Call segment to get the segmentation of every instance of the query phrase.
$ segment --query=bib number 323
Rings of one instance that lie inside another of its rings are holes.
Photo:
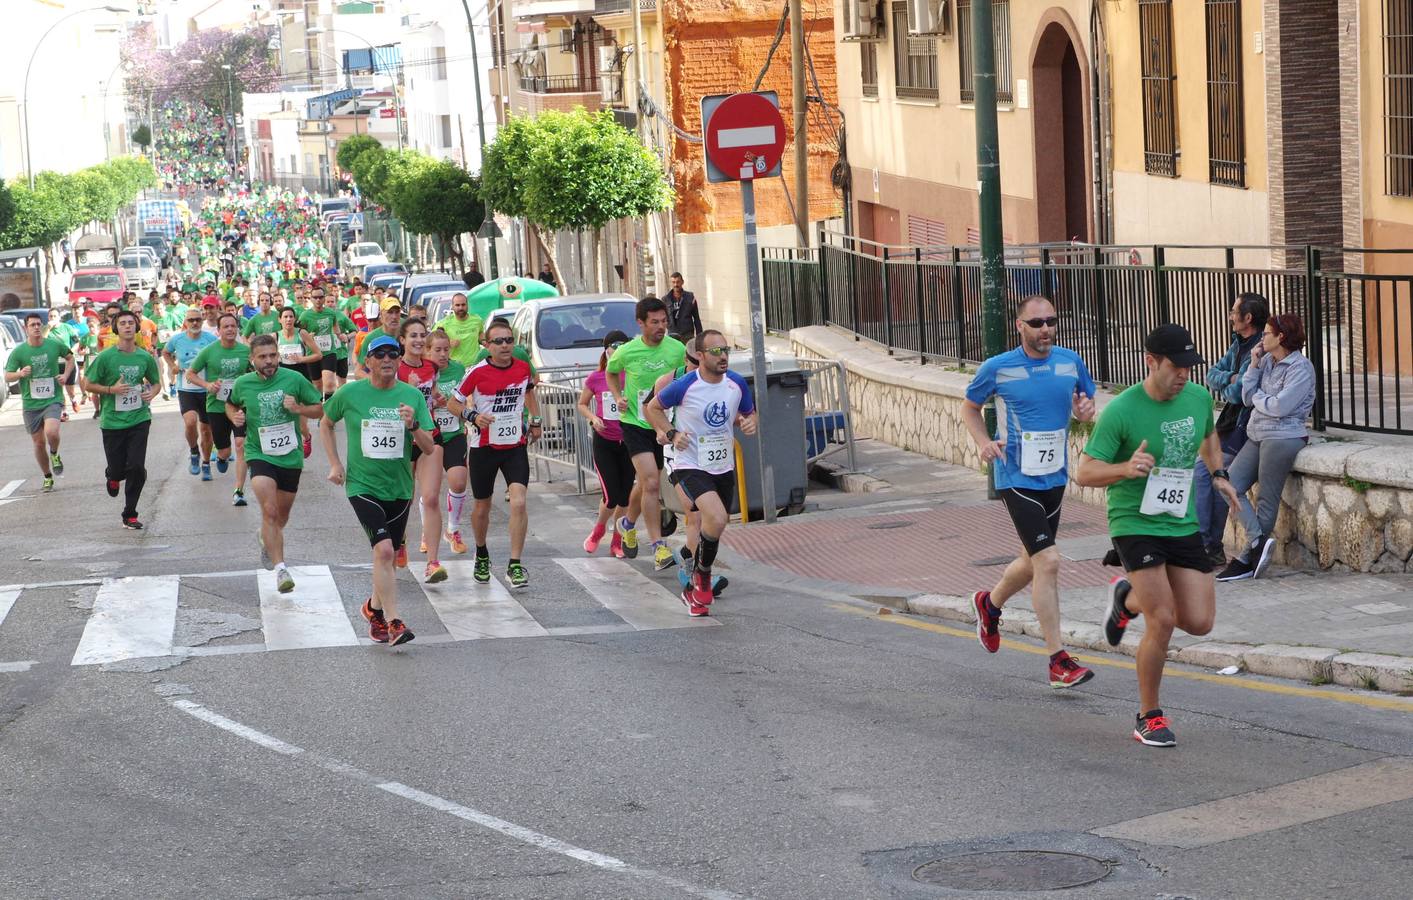
[[[1140,510],[1143,515],[1167,515],[1182,519],[1186,515],[1189,503],[1193,479],[1193,469],[1167,467],[1155,467],[1148,476]]]

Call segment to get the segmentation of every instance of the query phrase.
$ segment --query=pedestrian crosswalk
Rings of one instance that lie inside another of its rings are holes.
[[[278,593],[274,573],[268,570],[98,579],[93,582],[65,582],[96,587],[91,608],[71,660],[72,666],[92,666],[142,659],[356,646],[369,643],[358,607],[363,598],[347,598],[341,593],[330,565],[290,566],[297,587],[289,594]],[[619,559],[553,559],[555,564],[614,620],[611,624],[544,625],[495,575],[487,586],[473,582],[471,560],[444,561],[450,580],[436,585],[418,584],[422,597],[410,596],[407,584],[400,585],[401,602],[407,604],[424,598],[442,629],[418,619],[418,642],[433,643],[715,626],[717,619],[690,619],[676,595]],[[183,646],[178,642],[181,586],[206,583],[214,577],[247,584],[250,616],[257,615],[263,641],[207,646]],[[25,605],[27,590],[43,590],[44,585],[0,586],[0,634],[11,611]],[[0,659],[0,671],[24,671],[29,666],[9,665]],[[366,586],[366,568],[358,576]]]

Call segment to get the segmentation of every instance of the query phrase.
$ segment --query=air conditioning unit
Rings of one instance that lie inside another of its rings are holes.
[[[880,0],[844,0],[844,16],[843,39],[856,41],[867,40],[883,40],[881,5]]]
[[[562,28],[558,30],[558,46],[561,52],[571,54],[575,52],[574,29],[570,28]]]
[[[951,14],[949,0],[908,0],[908,30],[910,35],[949,35]]]
[[[624,81],[623,72],[600,72],[599,76],[601,92],[601,101],[608,105],[616,105],[624,103],[624,93],[623,89]]]
[[[604,46],[598,48],[598,70],[601,72],[617,71],[619,67],[617,66],[618,53],[617,48],[613,46]]]

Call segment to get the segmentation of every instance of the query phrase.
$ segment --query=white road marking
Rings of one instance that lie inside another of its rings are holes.
[[[1413,758],[1390,757],[1269,788],[1134,819],[1093,830],[1093,834],[1149,844],[1190,849],[1294,826],[1413,798]]]
[[[72,665],[92,665],[130,659],[172,655],[179,586],[179,576],[123,578],[104,582],[99,588],[92,611],[72,661]]]
[[[548,633],[493,575],[490,584],[480,585],[473,580],[474,561],[454,560],[442,562],[449,575],[448,580],[439,584],[421,584],[422,590],[448,632],[456,640],[511,637],[544,636]]]
[[[17,673],[27,671],[39,662],[36,660],[25,660],[16,662],[0,663],[0,673]]]
[[[0,487],[0,499],[7,498],[12,494],[24,483],[25,479],[10,480],[4,487]]]
[[[576,860],[598,868],[652,882],[679,893],[709,900],[744,900],[743,896],[727,891],[701,887],[661,872],[632,864],[608,855],[585,849],[489,814],[419,790],[397,782],[375,778],[362,770],[341,761],[308,753],[303,749],[221,715],[197,703],[183,699],[168,700],[174,708],[257,745],[289,757],[299,757],[325,770],[371,786],[386,793],[413,801],[423,806],[472,823],[538,849]]]
[[[265,644],[268,649],[277,650],[356,645],[358,640],[328,566],[289,567],[295,582],[295,589],[287,594],[278,593],[275,574],[272,570],[259,570],[257,577]]]
[[[2,624],[22,591],[22,588],[12,587],[0,588],[0,624]]]
[[[647,630],[720,624],[710,617],[690,618],[680,599],[624,562],[613,558],[567,559],[561,558],[553,560],[583,586],[593,598],[638,630]]]

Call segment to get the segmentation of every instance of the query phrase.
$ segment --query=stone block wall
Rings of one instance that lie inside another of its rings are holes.
[[[1413,470],[1406,447],[1360,441],[1317,439],[1298,455],[1295,468],[1284,487],[1281,508],[1273,535],[1277,540],[1276,561],[1298,569],[1369,572],[1413,572]],[[854,432],[947,462],[981,470],[980,457],[961,420],[961,406],[970,375],[946,366],[899,360],[842,332],[819,326],[793,330],[790,334],[791,349],[798,357],[839,360],[845,364]],[[1079,501],[1104,506],[1104,489],[1079,487],[1071,481],[1066,495]],[[1083,430],[1071,430],[1069,451],[1071,461],[1077,460],[1088,437]],[[1233,519],[1228,524],[1225,541],[1229,550],[1239,548],[1242,536]],[[1095,404],[1101,409],[1112,397],[1101,390]]]

